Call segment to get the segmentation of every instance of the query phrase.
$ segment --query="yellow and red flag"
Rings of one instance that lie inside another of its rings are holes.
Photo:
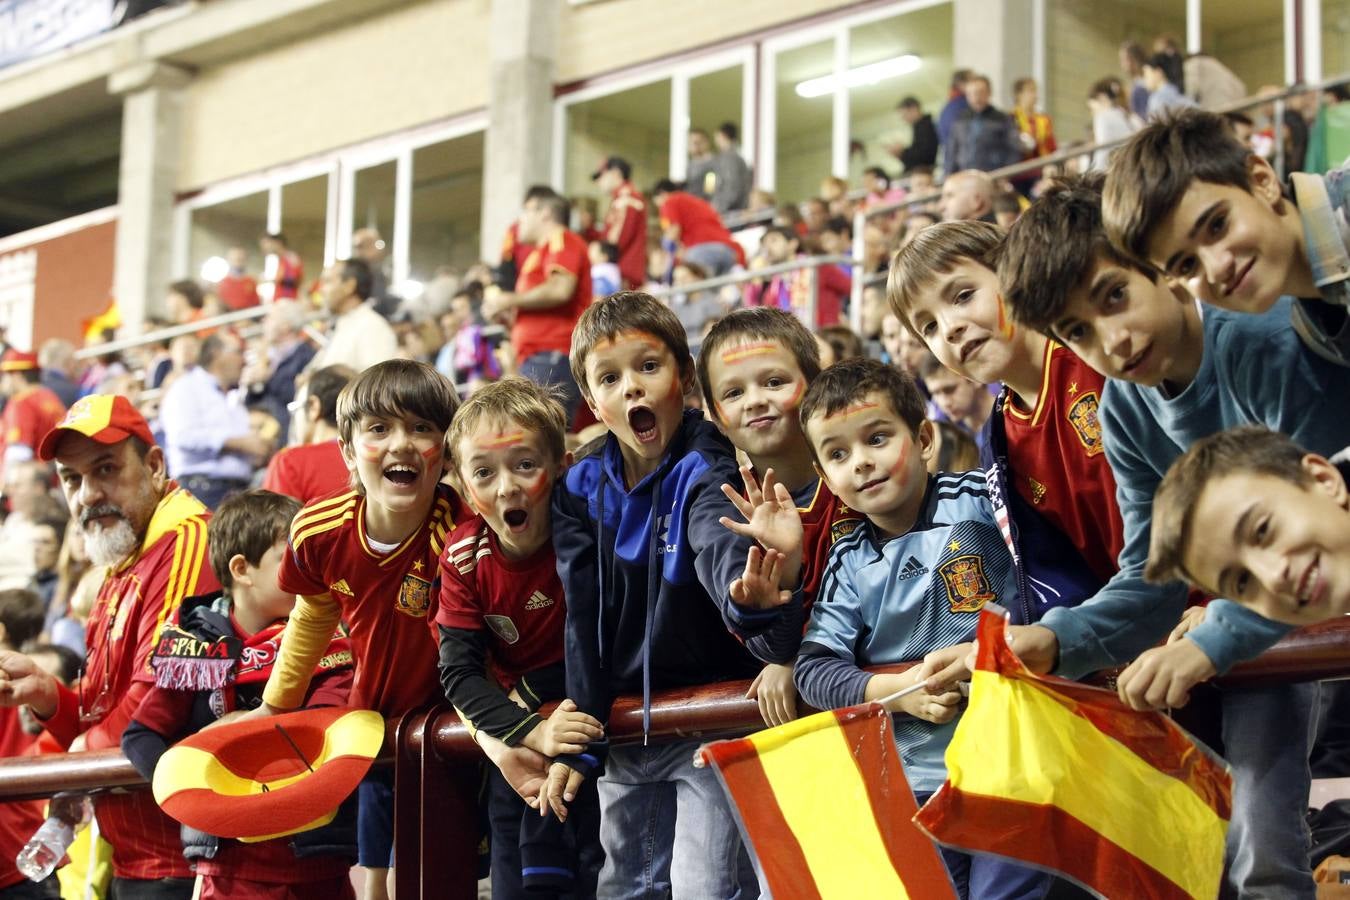
[[[877,703],[816,714],[742,739],[716,742],[703,748],[702,759],[714,766],[734,805],[743,831],[777,900],[820,900],[865,897],[955,899],[955,894],[936,847],[911,824],[917,807],[896,750],[889,716]]]
[[[946,752],[947,780],[914,819],[936,841],[962,850],[997,854],[1061,873],[1104,897],[1167,898],[1214,898],[1219,891],[1227,826],[1231,815],[1231,778],[1227,766],[1161,713],[1135,711],[1124,705],[1114,693],[1027,670],[1006,643],[1004,613],[986,606],[979,624],[979,648],[969,704]]]

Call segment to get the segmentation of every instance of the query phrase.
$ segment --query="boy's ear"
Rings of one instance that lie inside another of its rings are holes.
[[[936,448],[935,437],[935,428],[932,421],[924,418],[915,434],[921,459],[926,463],[930,461]]]
[[[246,586],[251,586],[252,582],[251,578],[248,574],[249,564],[243,554],[236,553],[228,561],[227,568],[236,584],[243,584]]]
[[[1271,163],[1256,154],[1249,154],[1247,163],[1252,194],[1276,209],[1277,212],[1282,212],[1283,195],[1281,182]]]
[[[348,471],[352,475],[356,475],[356,461],[352,447],[345,441],[339,438],[339,446],[342,457]]]
[[[1314,489],[1321,491],[1332,498],[1342,509],[1350,510],[1350,492],[1337,466],[1318,454],[1306,454],[1301,461],[1304,471],[1313,479]]]

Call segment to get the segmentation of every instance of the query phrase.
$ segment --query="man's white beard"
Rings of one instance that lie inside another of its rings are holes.
[[[96,525],[85,530],[85,547],[86,553],[92,563],[101,566],[109,566],[119,562],[131,554],[139,545],[138,539],[130,523],[125,519],[119,518],[113,526],[105,527]]]

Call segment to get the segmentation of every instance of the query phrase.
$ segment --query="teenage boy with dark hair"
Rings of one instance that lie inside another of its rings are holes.
[[[1221,598],[1210,603],[1202,620],[1175,628],[1169,645],[1148,650],[1178,624],[1186,593],[1184,584],[1150,585],[1143,580],[1154,492],[1171,462],[1197,440],[1224,428],[1255,421],[1291,434],[1311,448],[1328,452],[1350,445],[1350,424],[1341,407],[1350,372],[1308,351],[1290,323],[1287,299],[1260,317],[1207,309],[1146,265],[1123,257],[1107,243],[1101,219],[1100,180],[1089,177],[1056,182],[1010,231],[1001,272],[1004,297],[1016,321],[1054,336],[1107,378],[1099,410],[1103,445],[1116,478],[1125,536],[1119,572],[1092,598],[1077,608],[1052,610],[1039,625],[1014,630],[1014,646],[1032,668],[1074,677],[1139,657],[1118,679],[1122,699],[1139,708],[1184,705],[1192,686],[1271,646],[1287,630]],[[1285,685],[1221,693],[1224,749],[1234,772],[1234,805],[1229,837],[1229,883],[1244,894],[1264,890],[1286,897],[1313,897],[1303,816],[1309,784],[1308,752],[1317,685]]]
[[[1115,497],[1115,482],[1103,448],[1097,413],[1105,379],[1070,351],[1041,332],[1012,323],[1003,302],[996,270],[1003,252],[1004,233],[992,224],[971,221],[935,224],[897,252],[890,268],[888,296],[895,312],[949,372],[978,384],[1002,383],[1003,388],[978,440],[995,508],[1010,519],[1006,538],[1018,569],[1021,593],[1032,604],[1033,620],[1055,606],[1072,606],[1091,596],[1116,572],[1116,558],[1123,546],[1123,528]],[[945,389],[951,376],[945,371],[936,388]]]
[[[820,376],[819,350],[812,334],[794,315],[774,308],[744,308],[732,312],[715,324],[704,339],[697,363],[697,379],[702,389],[707,416],[749,461],[750,467],[741,469],[746,495],[741,517],[749,520],[763,495],[775,502],[774,481],[784,486],[789,492],[803,529],[802,592],[805,612],[816,599],[830,546],[858,526],[862,518],[837,498],[815,468],[813,455],[798,418],[798,406],[808,386]],[[746,695],[757,699],[766,724],[777,725],[797,717],[791,663],[766,665]]]
[[[1315,352],[1343,364],[1350,362],[1350,335],[1345,308],[1350,305],[1350,256],[1346,245],[1350,168],[1343,166],[1322,176],[1298,173],[1291,176],[1292,191],[1287,191],[1271,165],[1236,138],[1221,116],[1199,110],[1186,110],[1142,130],[1114,155],[1104,187],[1102,217],[1109,240],[1125,254],[1148,262],[1207,303],[1230,310],[1263,313],[1281,297],[1296,298],[1292,310],[1294,328]]]
[[[157,683],[143,700],[121,740],[123,752],[145,779],[152,780],[161,757],[174,743],[213,724],[233,719],[262,703],[261,693],[275,661],[295,595],[278,587],[276,575],[286,551],[286,535],[300,504],[292,498],[256,489],[226,500],[212,521],[208,544],[212,567],[223,590],[183,600],[177,626],[168,626],[152,659]],[[355,898],[348,872],[356,857],[355,798],[353,794],[329,825],[283,838],[248,843],[222,839],[182,825],[183,852],[202,881],[202,896],[284,896],[290,898]],[[310,685],[307,706],[345,705],[351,686],[352,653],[346,639],[334,633]],[[221,649],[219,656],[203,648]],[[185,636],[196,640],[173,640]]]
[[[752,677],[760,670],[752,651],[764,662],[787,662],[801,633],[800,591],[788,596],[778,583],[797,584],[801,555],[788,559],[722,527],[738,512],[720,488],[739,479],[732,447],[699,412],[683,408],[695,374],[683,326],[669,308],[649,295],[629,291],[598,301],[584,313],[573,336],[571,366],[590,408],[611,433],[570,467],[553,496],[554,546],[566,600],[566,692],[580,710],[606,723],[614,697],[623,693],[642,693],[644,731],[650,727],[651,694],[658,690]],[[584,778],[600,776],[601,842],[607,856],[598,887],[601,896],[651,892],[703,898],[738,896],[737,860],[742,844],[724,794],[712,772],[691,765],[698,740],[612,747],[603,739],[591,742],[585,753],[560,756],[551,769],[546,799],[561,818]]]
[[[1146,578],[1158,584],[1181,579],[1208,593],[1224,596],[1269,619],[1300,627],[1350,614],[1350,466],[1341,453],[1331,460],[1305,450],[1286,436],[1255,425],[1234,428],[1199,440],[1170,466],[1153,499],[1153,522]],[[1218,539],[1196,540],[1201,535]]]
[[[823,710],[879,700],[924,681],[931,667],[921,666],[899,675],[870,675],[863,668],[914,659],[970,637],[984,604],[998,601],[1012,612],[1015,621],[1028,621],[1011,557],[1000,534],[982,472],[928,475],[925,467],[933,449],[933,425],[924,418],[924,400],[909,376],[876,360],[850,360],[831,367],[813,382],[799,408],[801,425],[823,478],[841,500],[864,515],[866,521],[831,547],[825,574],[797,662],[796,683],[806,701]],[[962,695],[953,684],[892,699],[886,706],[895,714],[895,737],[908,781],[920,803],[940,787],[946,776],[943,756],[956,725]],[[1043,898],[1051,880],[1048,874],[991,856],[940,850],[960,898]]]
[[[346,365],[331,365],[318,370],[309,378],[302,415],[298,415],[300,438],[299,444],[284,448],[274,455],[268,465],[262,487],[268,490],[294,497],[303,504],[343,488],[349,483],[351,477],[341,453],[338,439],[337,400],[341,392],[357,374]]]

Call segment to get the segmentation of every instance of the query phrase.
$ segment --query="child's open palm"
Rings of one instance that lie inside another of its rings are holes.
[[[772,469],[766,470],[762,487],[758,482],[751,467],[741,466],[745,490],[744,497],[729,484],[722,484],[722,491],[735,506],[745,521],[737,522],[728,517],[719,518],[720,524],[739,535],[752,538],[765,548],[781,554],[784,559],[784,570],[790,584],[796,582],[801,562],[803,534],[800,515],[788,489],[776,480]]]

